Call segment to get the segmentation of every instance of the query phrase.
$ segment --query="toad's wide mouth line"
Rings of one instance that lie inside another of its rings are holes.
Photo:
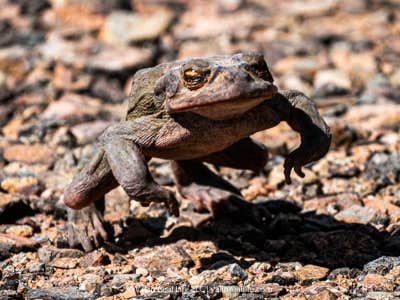
[[[260,93],[259,95],[249,96],[239,96],[231,98],[224,98],[214,99],[211,101],[198,104],[190,105],[176,105],[175,108],[173,104],[166,104],[166,110],[168,113],[181,112],[190,111],[201,108],[206,107],[210,107],[225,103],[232,102],[232,104],[237,103],[242,103],[246,101],[253,101],[264,99],[262,100],[267,100],[276,94],[278,90],[276,86],[272,86],[268,92],[264,93]]]

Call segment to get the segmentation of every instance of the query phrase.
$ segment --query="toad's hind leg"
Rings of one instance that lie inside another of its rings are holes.
[[[224,214],[232,214],[236,217],[250,218],[254,216],[251,205],[242,198],[239,190],[203,165],[202,161],[216,165],[242,169],[247,169],[255,171],[260,171],[266,164],[268,157],[265,147],[255,142],[248,137],[221,151],[195,160],[177,161],[173,161],[171,164],[178,190],[183,197],[192,201],[198,211],[207,210],[215,217]]]

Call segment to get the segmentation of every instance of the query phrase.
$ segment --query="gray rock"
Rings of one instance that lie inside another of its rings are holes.
[[[387,274],[393,267],[398,266],[400,265],[400,258],[395,256],[383,256],[370,262],[366,264],[365,264],[363,269],[365,272],[372,273],[377,273],[383,275]]]
[[[47,247],[43,247],[38,250],[38,256],[41,261],[46,263],[51,261],[55,258],[61,258],[65,257],[72,258],[79,258],[83,256],[83,252],[79,250],[75,249],[61,249],[49,246],[45,246]]]
[[[95,299],[95,296],[91,293],[80,291],[75,288],[63,288],[53,287],[55,288],[41,289],[34,289],[28,290],[26,297],[27,297],[27,300],[39,299],[64,300],[86,300]]]
[[[314,79],[314,97],[322,97],[334,95],[339,95],[346,94],[350,91],[352,86],[351,81],[348,75],[344,72],[338,69],[330,69],[326,70],[322,70],[317,72]]]
[[[349,223],[355,223],[366,224],[377,221],[378,216],[378,212],[372,208],[370,207],[355,205],[351,206],[351,207],[336,214],[335,217],[337,220],[342,221]]]
[[[34,273],[41,273],[45,271],[45,264],[41,262],[35,262],[28,268],[29,272]]]
[[[242,280],[244,280],[246,279],[248,275],[247,274],[237,263],[234,263],[228,266],[222,268],[227,268],[227,270],[232,277],[238,277]]]

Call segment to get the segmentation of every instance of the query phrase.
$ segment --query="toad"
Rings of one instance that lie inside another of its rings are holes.
[[[81,245],[87,251],[98,245],[101,240],[107,239],[107,233],[103,225],[101,209],[104,204],[104,194],[120,185],[129,197],[147,206],[152,202],[164,203],[172,215],[179,216],[179,205],[174,192],[159,185],[153,178],[147,166],[150,159],[154,157],[170,161],[178,195],[192,201],[197,210],[210,212],[214,218],[225,212],[221,204],[233,194],[240,199],[240,192],[231,184],[209,169],[204,163],[258,172],[263,169],[268,159],[267,148],[251,138],[252,134],[275,126],[284,121],[301,136],[301,145],[287,156],[284,163],[285,180],[289,185],[292,168],[300,177],[304,177],[302,167],[323,157],[329,149],[331,138],[329,128],[319,114],[313,101],[299,91],[278,91],[262,54],[254,53],[240,53],[231,55],[189,59],[166,63],[138,71],[134,76],[126,117],[120,123],[110,126],[101,134],[95,153],[89,162],[83,166],[66,189],[64,195],[64,202],[71,209],[68,213],[70,222],[69,239],[71,246]]]

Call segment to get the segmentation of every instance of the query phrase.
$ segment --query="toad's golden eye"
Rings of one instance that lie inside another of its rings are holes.
[[[197,89],[201,87],[207,82],[210,72],[209,70],[197,70],[193,68],[189,68],[183,71],[183,76],[182,76],[184,86],[192,90]]]

